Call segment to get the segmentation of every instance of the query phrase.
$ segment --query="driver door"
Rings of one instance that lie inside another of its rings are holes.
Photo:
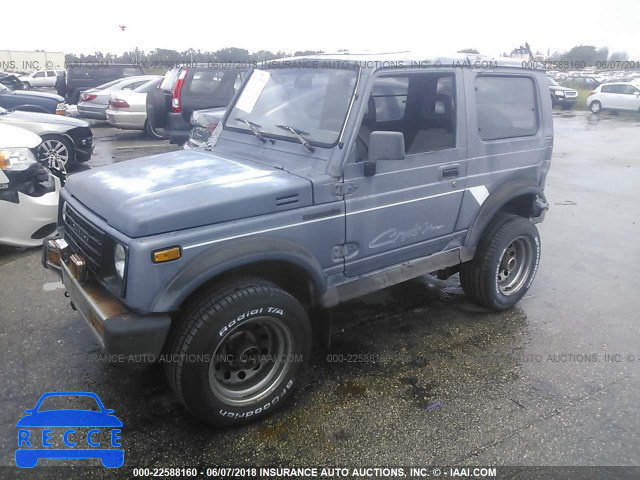
[[[352,159],[344,168],[344,182],[355,190],[345,196],[346,210],[346,239],[345,276],[354,277],[443,250],[456,236],[455,227],[466,183],[466,139],[464,135],[464,94],[461,71],[435,70],[379,76],[374,82]],[[401,160],[377,161],[374,176],[364,176],[363,162],[367,159],[367,136],[378,130],[403,132],[405,144],[405,158]]]

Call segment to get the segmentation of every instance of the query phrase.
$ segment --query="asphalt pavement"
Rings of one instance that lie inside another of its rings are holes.
[[[555,149],[546,189],[551,208],[541,226],[542,258],[537,279],[519,306],[501,313],[488,312],[467,301],[455,276],[444,282],[425,276],[335,308],[331,348],[315,353],[305,387],[298,390],[292,402],[272,417],[240,429],[215,430],[190,417],[171,392],[159,367],[115,366],[94,360],[100,348],[84,322],[71,308],[57,277],[40,266],[40,250],[0,249],[0,466],[13,465],[17,438],[16,421],[48,390],[79,390],[95,392],[123,422],[122,435],[126,469],[136,466],[167,467],[206,465],[640,465],[640,242],[640,211],[637,198],[640,186],[640,117],[555,112]],[[97,148],[86,169],[178,148],[144,138],[143,133],[117,131],[104,125],[94,125]],[[38,478],[60,478],[61,469],[36,469]],[[110,475],[106,469],[96,469],[95,476]],[[40,465],[55,465],[55,460],[42,460]]]

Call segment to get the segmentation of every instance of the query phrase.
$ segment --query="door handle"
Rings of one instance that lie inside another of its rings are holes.
[[[441,167],[440,172],[440,178],[441,180],[447,178],[454,178],[459,176],[459,168],[456,164],[455,166],[449,166]]]

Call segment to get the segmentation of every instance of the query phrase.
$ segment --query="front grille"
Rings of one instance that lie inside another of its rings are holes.
[[[566,91],[565,94],[566,97],[569,98],[574,98],[578,96],[577,92],[575,91]]]
[[[85,259],[88,271],[93,277],[102,278],[102,263],[105,240],[105,234],[101,230],[84,218],[67,204],[65,218],[65,239],[73,251],[81,255]]]

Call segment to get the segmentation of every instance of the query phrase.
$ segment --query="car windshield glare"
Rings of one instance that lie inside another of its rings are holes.
[[[304,136],[310,144],[325,147],[334,146],[337,142],[344,124],[356,83],[357,73],[356,69],[321,69],[304,68],[300,69],[281,69],[255,70],[230,113],[225,126],[252,133],[248,121],[266,137],[279,137],[296,142],[300,141],[292,131],[282,128],[283,125],[291,127]]]

